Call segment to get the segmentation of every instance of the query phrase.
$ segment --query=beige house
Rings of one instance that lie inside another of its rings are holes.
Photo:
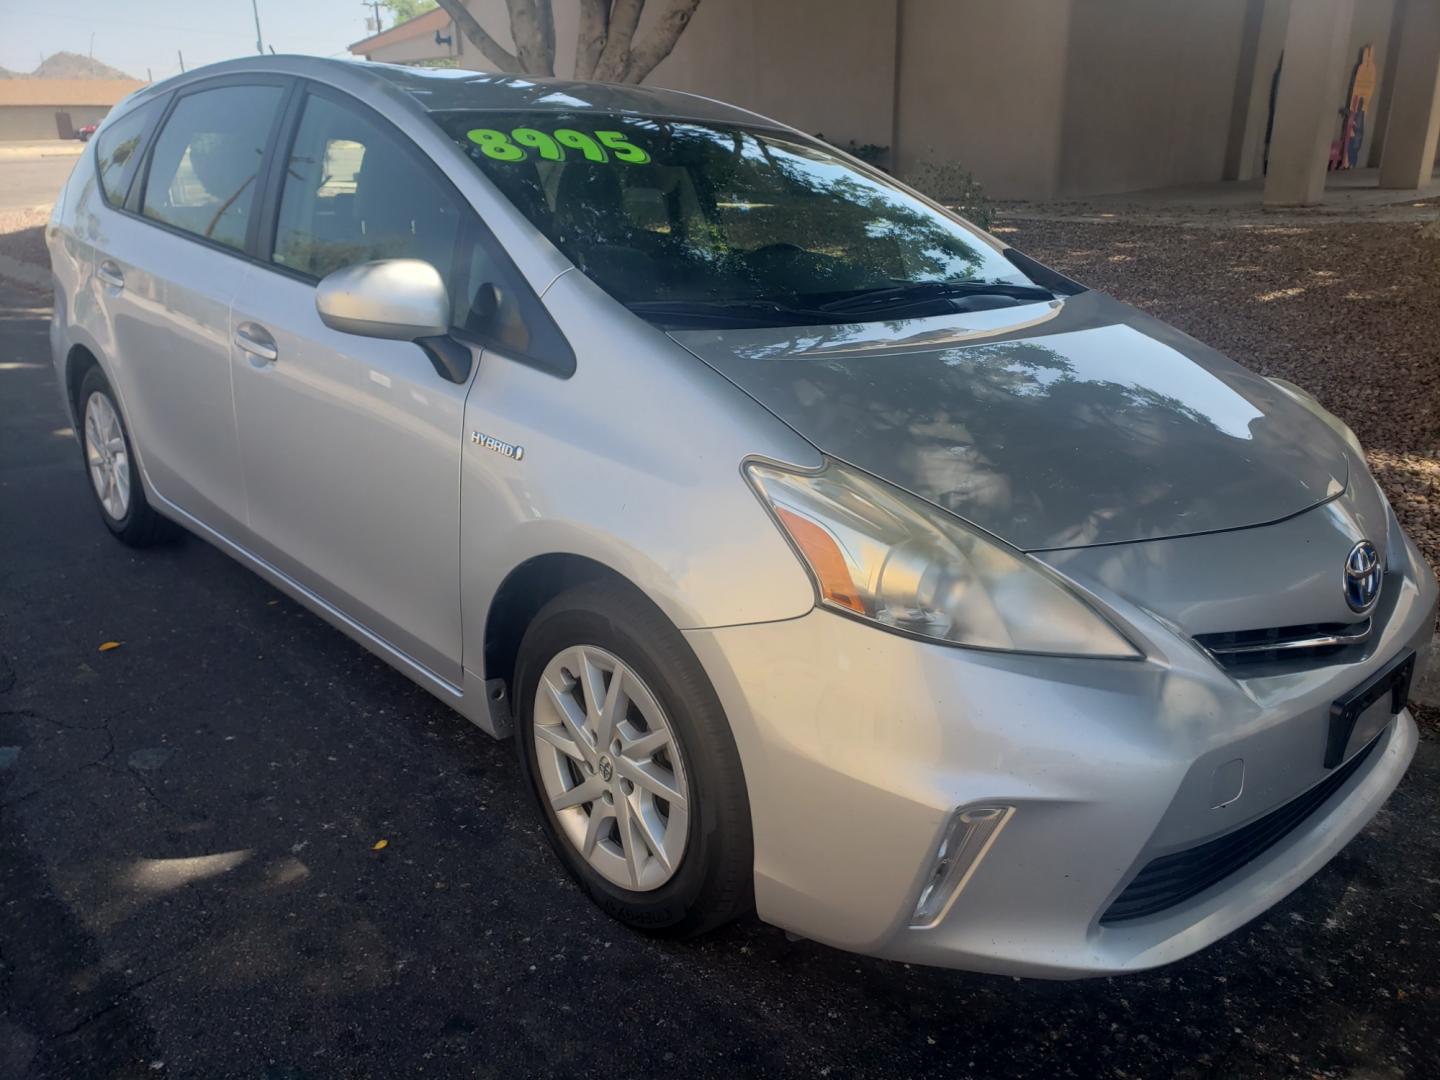
[[[704,0],[675,49],[645,82],[730,100],[836,141],[888,146],[890,166],[902,174],[922,161],[959,162],[999,198],[1059,198],[1260,177],[1268,162],[1264,199],[1279,206],[1319,202],[1334,148],[1343,143],[1356,168],[1376,167],[1375,183],[1412,190],[1430,181],[1440,120],[1440,0]],[[438,9],[349,47],[352,53],[395,63],[451,57],[461,67],[485,70],[491,66]],[[554,0],[558,75],[573,71],[579,0]],[[505,0],[469,0],[469,8],[500,43],[512,47]],[[1373,93],[1345,116],[1352,78],[1366,45],[1373,67]]]
[[[14,78],[0,80],[0,141],[70,138],[78,128],[101,120],[117,102],[145,84],[139,80],[117,79],[69,79]]]

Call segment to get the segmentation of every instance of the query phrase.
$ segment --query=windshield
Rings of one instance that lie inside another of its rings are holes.
[[[906,292],[905,286],[926,286],[929,305],[939,302],[940,283],[1033,285],[994,245],[961,224],[815,142],[781,132],[690,121],[587,113],[459,111],[435,115],[445,130],[500,189],[572,262],[616,299],[662,324],[668,315],[700,308],[744,309],[744,322],[764,323],[764,306],[822,317],[821,305],[881,290]],[[894,306],[879,305],[872,313],[845,316],[851,320],[885,317]]]

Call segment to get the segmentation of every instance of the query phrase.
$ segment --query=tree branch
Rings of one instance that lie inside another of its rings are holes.
[[[553,77],[555,44],[554,23],[550,0],[507,0],[512,32],[521,69],[527,73]]]
[[[614,0],[610,15],[607,38],[593,74],[597,81],[622,82],[629,64],[630,46],[646,0]]]
[[[630,48],[628,61],[620,81],[631,83],[640,83],[670,54],[701,0],[671,0],[669,7],[662,13],[655,25],[640,42]]]
[[[610,18],[610,0],[580,0],[579,21],[577,36],[577,48],[574,75],[576,79],[587,80],[594,77],[597,64],[607,41]]]
[[[503,48],[481,25],[472,13],[465,7],[464,0],[437,0],[440,7],[444,9],[468,40],[502,72],[521,73],[524,69],[519,59]]]
[[[547,73],[553,76],[556,47],[555,34],[555,24],[552,6],[552,0],[533,0],[541,26],[545,51]]]

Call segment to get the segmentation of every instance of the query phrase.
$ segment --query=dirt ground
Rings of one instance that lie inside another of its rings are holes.
[[[48,218],[48,210],[38,209],[0,209],[0,255],[42,267],[48,267],[49,261],[44,242],[43,228]]]

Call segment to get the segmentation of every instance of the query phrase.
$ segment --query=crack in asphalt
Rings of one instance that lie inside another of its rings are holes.
[[[63,1030],[46,1036],[45,1042],[54,1042],[74,1036],[88,1026],[124,1004],[134,992],[179,969],[182,965],[173,965],[122,987],[107,1004],[91,1013],[75,1024]]]
[[[134,766],[118,767],[112,764],[117,749],[112,724],[115,718],[106,716],[96,724],[76,724],[62,722],[33,709],[20,709],[0,710],[0,719],[17,718],[48,724],[60,730],[104,735],[107,749],[95,759],[58,774],[22,795],[6,800],[0,800],[0,809],[8,809],[20,805],[66,781],[72,780],[87,770],[98,768],[117,776],[125,776],[134,781],[156,805],[169,814],[193,820],[204,820],[205,815],[192,813],[177,807],[165,799]]]
[[[197,815],[177,809],[169,803],[156,792],[148,780],[132,767],[128,767],[125,771],[130,778],[136,781],[155,804],[168,813],[178,817],[203,820],[204,815]],[[107,764],[106,768],[113,772],[119,773],[121,771]]]

